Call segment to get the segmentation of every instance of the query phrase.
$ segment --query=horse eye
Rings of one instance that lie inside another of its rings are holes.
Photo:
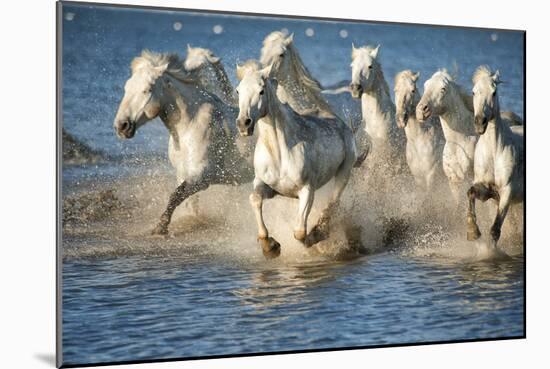
[[[443,87],[441,90],[442,93],[445,93],[446,91],[445,87],[444,89]]]
[[[368,68],[370,71],[372,69],[372,65],[369,65]]]
[[[236,88],[235,92],[238,94],[239,94],[239,92]]]
[[[264,94],[264,90],[262,89],[259,94],[262,95]]]
[[[411,92],[414,93],[417,91],[414,89],[413,88]]]
[[[284,57],[284,53],[283,53],[278,56],[281,58],[283,58]]]
[[[495,90],[492,94],[493,98],[496,94],[496,91]]]

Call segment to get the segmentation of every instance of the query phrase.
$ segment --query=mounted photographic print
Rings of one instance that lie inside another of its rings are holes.
[[[517,338],[525,338],[525,139],[525,31],[519,31],[257,14],[67,2],[58,2],[58,366],[72,366],[160,361]]]

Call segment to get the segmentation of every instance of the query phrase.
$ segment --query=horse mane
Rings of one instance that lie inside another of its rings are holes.
[[[487,77],[491,77],[493,73],[488,65],[482,65],[477,68],[476,69],[474,73],[472,78],[472,82],[474,85],[482,78]]]
[[[205,69],[207,65],[211,66],[216,80],[215,82],[219,82],[220,97],[230,105],[234,105],[236,101],[233,91],[233,87],[221,62],[221,58],[217,57],[210,49],[196,47],[194,48],[188,45],[187,50],[187,57],[184,63],[186,69],[194,71],[200,71]],[[191,54],[198,54],[200,59],[200,63],[196,65],[190,65],[190,58]],[[199,74],[199,78],[204,86],[211,86],[213,81],[208,80]],[[215,89],[219,86],[215,84],[212,89]]]
[[[134,58],[131,63],[131,70],[133,74],[140,70],[145,70],[149,75],[151,79],[155,79],[166,73],[178,80],[184,83],[199,83],[202,87],[202,83],[193,74],[186,70],[181,60],[177,54],[173,53],[157,53],[144,48],[140,56]]]
[[[410,70],[404,70],[397,73],[394,79],[394,85],[397,85],[398,83],[402,78],[413,79],[415,73]]]
[[[260,62],[254,59],[250,59],[246,61],[241,65],[237,65],[236,72],[237,79],[240,81],[244,78],[245,75],[251,72],[259,71],[261,69],[261,65]]]
[[[378,85],[382,86],[384,92],[389,96],[390,96],[390,91],[389,86],[384,76],[384,74],[380,63],[375,59],[373,64],[375,65],[374,71],[375,71],[374,79],[378,84]]]
[[[265,38],[263,44],[264,48],[276,43],[281,43],[283,48],[287,51],[285,58],[289,58],[293,78],[302,88],[307,100],[311,101],[315,105],[314,109],[325,111],[333,115],[335,115],[325,99],[322,95],[322,87],[319,81],[316,80],[302,61],[298,51],[292,42],[285,44],[286,38],[287,36],[282,32],[278,31],[274,31]],[[281,79],[280,83],[284,86],[284,81]]]
[[[442,68],[436,72],[443,75],[445,83],[448,85],[453,85],[455,88],[461,100],[469,111],[473,113],[474,111],[473,100],[473,96],[463,87],[456,82],[454,77],[450,75],[446,68]]]

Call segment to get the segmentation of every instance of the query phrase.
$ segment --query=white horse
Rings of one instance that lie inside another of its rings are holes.
[[[443,174],[441,164],[444,139],[437,118],[432,117],[423,123],[419,123],[415,114],[415,110],[420,98],[416,83],[419,76],[419,72],[415,73],[409,70],[405,70],[398,73],[395,78],[394,90],[395,94],[396,114],[396,118],[397,124],[400,128],[404,128],[407,140],[406,147],[406,155],[407,163],[418,187],[429,192],[433,187],[434,181],[438,176]]]
[[[424,85],[424,93],[416,108],[416,117],[421,123],[432,117],[439,117],[446,142],[443,151],[442,163],[444,172],[447,177],[457,208],[464,193],[471,182],[473,175],[473,168],[474,152],[477,139],[473,124],[473,113],[468,106],[468,96],[464,91],[453,79],[446,70],[438,70]]]
[[[156,117],[160,117],[170,134],[168,153],[170,161],[177,173],[178,187],[171,195],[167,207],[153,233],[158,234],[166,234],[174,211],[185,199],[213,184],[221,184],[244,183],[252,179],[252,169],[243,158],[235,143],[237,132],[235,124],[236,111],[222,102],[219,98],[212,94],[201,84],[198,76],[186,70],[177,56],[173,54],[158,54],[146,50],[131,62],[131,75],[124,87],[125,91],[114,121],[114,127],[119,138],[131,139],[139,128]]]
[[[400,164],[404,162],[402,152],[405,145],[405,135],[395,124],[395,107],[392,101],[389,88],[383,74],[382,68],[377,59],[379,46],[374,47],[366,46],[357,48],[352,44],[351,60],[352,78],[350,89],[352,97],[356,99],[361,99],[363,131],[366,135],[366,139],[370,144],[375,155],[379,157],[389,155],[391,162]],[[358,137],[360,141],[365,139]]]
[[[253,134],[257,124],[258,134],[254,157],[254,190],[249,198],[255,214],[259,231],[258,238],[262,245],[262,249],[266,257],[277,257],[280,253],[280,244],[270,236],[263,219],[262,210],[263,200],[278,194],[286,197],[299,198],[298,220],[293,234],[296,239],[308,246],[312,245],[327,237],[331,213],[335,210],[341,195],[349,179],[352,168],[356,160],[355,142],[351,129],[338,119],[299,115],[286,104],[281,103],[277,97],[277,81],[269,78],[271,70],[270,66],[260,70],[248,69],[237,87],[239,98],[239,114],[237,120],[237,126],[242,136],[249,136]],[[307,234],[307,220],[313,204],[315,191],[331,180],[334,179],[334,190],[328,205],[324,210],[315,227]]]
[[[491,235],[495,247],[500,237],[501,229],[510,205],[523,202],[524,196],[524,159],[523,126],[508,126],[501,118],[497,89],[499,82],[499,72],[492,73],[488,67],[480,66],[473,75],[473,100],[475,117],[473,126],[480,137],[475,150],[474,171],[474,184],[468,191],[469,206],[467,220],[467,240],[477,240],[481,235],[476,220],[475,203],[476,199],[484,201],[491,199],[496,200],[498,210],[493,224],[491,228]]]
[[[288,103],[297,113],[304,115],[318,115],[331,118],[336,117],[328,103],[322,95],[322,88],[320,84],[311,74],[303,63],[296,48],[293,43],[293,34],[287,37],[282,32],[276,31],[271,33],[264,39],[260,59],[261,64],[265,67],[272,66],[273,77],[278,81],[277,95],[280,101],[284,103]]]
[[[237,98],[234,93],[234,90],[219,57],[216,56],[211,50],[198,47],[191,47],[188,43],[186,58],[184,62],[184,66],[187,71],[196,73],[207,90],[219,97],[226,105],[237,106]]]

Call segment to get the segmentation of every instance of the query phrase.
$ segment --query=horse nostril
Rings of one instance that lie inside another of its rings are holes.
[[[120,124],[119,129],[122,131],[127,131],[129,129],[129,125],[130,126],[128,121],[125,121]]]
[[[422,111],[425,112],[429,111],[428,110],[428,106],[427,105],[423,105],[422,107]]]
[[[249,118],[247,118],[244,122],[245,126],[249,126],[252,122],[253,121]]]

